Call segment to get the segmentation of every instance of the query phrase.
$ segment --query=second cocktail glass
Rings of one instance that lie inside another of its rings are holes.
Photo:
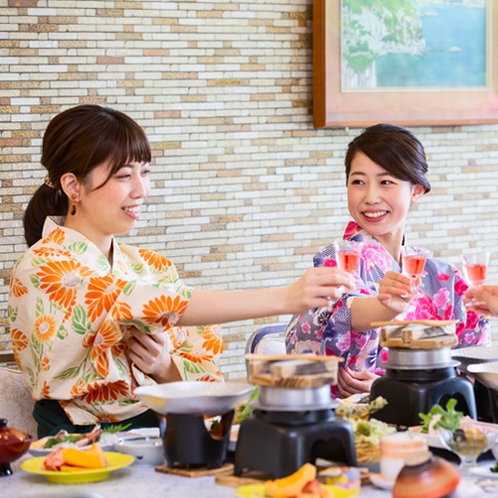
[[[460,256],[462,261],[464,276],[471,287],[476,287],[485,283],[490,257],[490,252],[476,252],[478,253],[464,254]]]
[[[412,246],[401,246],[402,269],[402,273],[412,279],[422,276],[424,271],[426,261],[429,254],[428,250],[424,248]],[[417,288],[417,293],[414,297],[419,297],[423,295]]]

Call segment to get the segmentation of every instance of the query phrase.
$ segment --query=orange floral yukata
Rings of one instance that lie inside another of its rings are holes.
[[[82,425],[125,420],[145,412],[149,408],[132,394],[136,385],[155,384],[154,380],[141,372],[129,361],[125,340],[128,327],[132,325],[147,334],[167,332],[169,350],[183,380],[222,381],[222,376],[216,364],[224,347],[219,326],[195,327],[174,327],[187,307],[192,291],[180,280],[175,267],[167,258],[153,251],[113,242],[113,266],[94,244],[77,231],[55,224],[55,219],[47,218],[43,232],[43,239],[32,246],[16,263],[12,273],[8,312],[14,353],[35,400],[57,399],[73,424]]]

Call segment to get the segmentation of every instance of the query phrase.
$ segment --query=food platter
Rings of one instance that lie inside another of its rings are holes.
[[[105,452],[104,454],[108,463],[107,467],[99,469],[80,470],[72,472],[66,471],[52,471],[46,470],[43,466],[44,457],[38,457],[32,458],[21,463],[20,467],[25,471],[34,474],[45,476],[49,481],[61,483],[78,483],[91,482],[103,480],[109,477],[110,473],[116,470],[126,467],[133,463],[134,457],[130,455],[113,452]]]
[[[159,428],[141,428],[112,434],[107,434],[104,432],[98,442],[103,451],[113,451],[115,442],[121,439],[136,437],[159,437]],[[82,450],[90,449],[91,444],[83,446],[78,446],[73,443],[67,442],[63,442],[48,448],[44,448],[44,444],[53,436],[49,436],[32,442],[28,451],[31,455],[36,457],[47,456],[56,449],[60,447],[73,447]]]

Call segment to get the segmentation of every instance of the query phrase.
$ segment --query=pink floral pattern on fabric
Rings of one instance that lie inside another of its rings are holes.
[[[348,224],[344,233],[344,238],[364,241],[360,265],[354,276],[356,284],[355,291],[345,295],[335,303],[333,310],[326,308],[315,309],[292,318],[288,326],[286,334],[287,353],[305,352],[339,356],[345,360],[340,366],[347,366],[355,370],[369,370],[376,373],[383,372],[379,366],[388,360],[388,351],[379,347],[379,328],[360,333],[351,330],[351,313],[347,303],[351,297],[361,298],[368,296],[376,296],[378,284],[388,270],[401,271],[399,265],[377,241],[362,230],[356,222],[352,221]],[[396,319],[403,320],[458,320],[456,327],[459,344],[455,347],[465,347],[471,345],[484,345],[489,343],[489,324],[487,318],[477,315],[471,311],[467,312],[461,298],[468,288],[467,284],[454,266],[437,259],[428,258],[424,275],[419,286],[422,296],[413,300],[405,312]],[[332,245],[324,248],[313,257],[314,266],[335,266],[335,251]],[[305,345],[313,342],[315,351],[307,350]],[[319,349],[313,339],[321,344]]]

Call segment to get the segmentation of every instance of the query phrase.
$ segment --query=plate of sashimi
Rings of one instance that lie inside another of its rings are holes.
[[[93,443],[98,442],[103,451],[112,451],[114,448],[114,443],[119,439],[141,437],[159,437],[159,428],[155,427],[151,428],[139,428],[127,430],[129,426],[116,426],[105,429],[101,429],[100,425],[96,425],[89,433],[69,433],[64,430],[59,431],[56,435],[45,437],[32,442],[29,451],[32,456],[46,456],[59,447],[74,447],[82,450],[90,448]]]

